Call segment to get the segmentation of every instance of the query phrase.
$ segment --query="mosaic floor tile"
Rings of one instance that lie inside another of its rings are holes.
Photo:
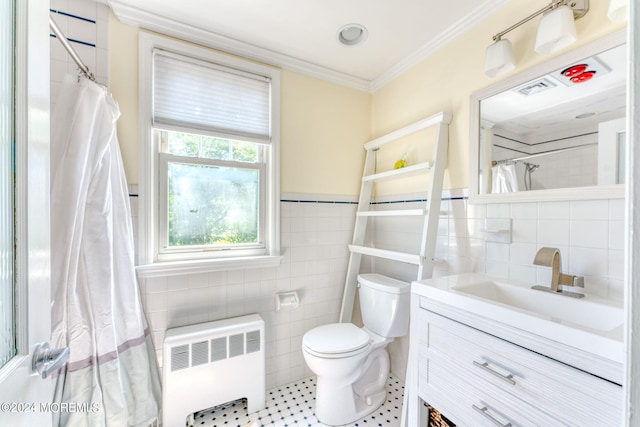
[[[315,376],[298,381],[266,391],[266,398],[267,408],[254,413],[247,414],[246,400],[239,400],[198,412],[194,416],[194,427],[246,427],[249,423],[253,427],[327,427],[318,421],[314,414],[314,406],[316,386]],[[348,425],[348,427],[399,427],[401,415],[404,387],[401,381],[390,374],[387,383],[387,399],[379,409],[362,419]]]

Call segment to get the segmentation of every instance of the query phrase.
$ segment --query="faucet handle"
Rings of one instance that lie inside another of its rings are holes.
[[[566,274],[560,273],[559,278],[558,284],[569,287],[579,287],[584,288],[584,277],[580,276]]]
[[[575,287],[585,288],[584,287],[584,277],[582,276],[573,276],[573,282],[572,286]]]

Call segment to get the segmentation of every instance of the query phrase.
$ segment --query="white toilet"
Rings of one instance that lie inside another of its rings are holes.
[[[363,274],[358,276],[359,298],[364,327],[359,328],[350,323],[329,324],[317,327],[307,332],[303,338],[303,355],[308,366],[317,376],[316,404],[315,415],[321,423],[333,426],[349,424],[373,412],[384,402],[386,395],[385,385],[389,371],[389,359],[385,347],[396,337],[405,336],[408,332],[410,301],[410,284],[378,274]]]

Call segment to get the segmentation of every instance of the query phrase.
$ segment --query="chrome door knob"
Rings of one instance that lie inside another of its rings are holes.
[[[32,373],[41,375],[43,379],[48,377],[53,373],[57,371],[65,365],[69,357],[69,348],[65,347],[57,349],[51,349],[48,343],[43,343],[37,345],[32,362]]]

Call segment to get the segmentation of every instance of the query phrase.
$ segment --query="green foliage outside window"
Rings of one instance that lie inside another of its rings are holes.
[[[230,167],[177,162],[170,162],[168,169],[168,246],[245,244],[258,242],[260,171],[252,168]],[[169,132],[169,151],[172,155],[256,163],[258,159],[258,148],[256,144],[183,133]]]
[[[175,132],[168,132],[169,138],[168,137],[169,146],[169,153],[180,156],[197,157],[212,159],[236,161],[254,163],[258,161],[258,148],[256,144],[247,142],[231,140],[187,133]]]

